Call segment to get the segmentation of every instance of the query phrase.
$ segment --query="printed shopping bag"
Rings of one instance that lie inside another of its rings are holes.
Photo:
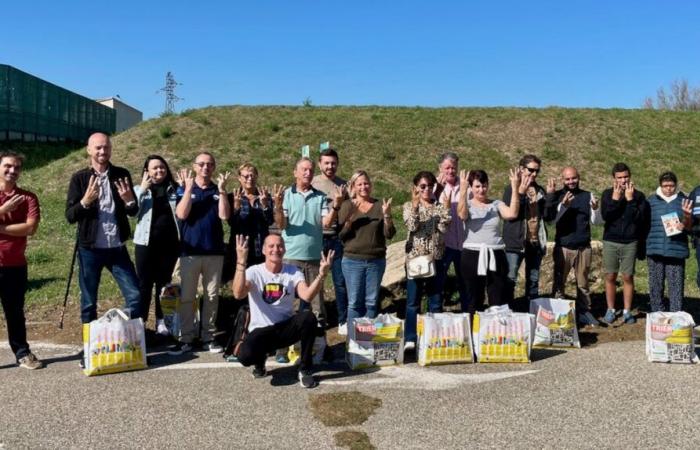
[[[466,363],[474,363],[470,325],[470,315],[465,313],[458,314],[450,313],[429,313],[424,315],[418,315],[417,324],[418,341],[417,345],[418,363],[422,366],[437,364]]]
[[[84,373],[89,376],[147,368],[144,326],[142,318],[132,319],[124,312],[116,307],[108,311],[101,317],[83,326],[83,336],[85,363]]]
[[[530,313],[536,316],[536,321],[533,343],[533,347],[581,347],[577,328],[576,319],[575,302],[570,300],[547,298],[538,298],[530,301]]]
[[[323,362],[323,358],[325,350],[327,346],[327,342],[325,336],[317,336],[314,341],[313,346],[312,355],[313,353],[313,365],[319,365]],[[287,354],[288,359],[291,364],[295,364],[301,355],[301,343],[297,342],[289,347]]]
[[[534,327],[534,316],[526,313],[515,313],[510,310],[507,305],[490,307],[485,312],[477,312],[474,319],[473,330],[476,354],[478,362],[493,363],[497,362],[512,363],[523,363],[530,362],[530,355],[532,340],[532,331]]]
[[[646,327],[646,353],[649,361],[654,362],[683,363],[690,363],[697,362],[698,358],[695,352],[694,331],[695,324],[691,315],[685,312],[653,312],[647,314]]]
[[[348,326],[346,357],[347,362],[351,369],[356,369],[387,365],[402,364],[404,349],[404,322],[393,315],[381,314],[375,319],[365,318],[354,319]]]
[[[161,307],[163,314],[163,320],[168,330],[172,336],[179,336],[181,327],[181,320],[179,312],[181,293],[180,285],[171,283],[163,287],[160,298]]]

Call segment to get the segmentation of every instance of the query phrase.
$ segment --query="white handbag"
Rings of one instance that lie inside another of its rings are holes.
[[[435,275],[435,263],[431,255],[421,255],[423,256],[407,257],[406,262],[407,279],[428,278]]]

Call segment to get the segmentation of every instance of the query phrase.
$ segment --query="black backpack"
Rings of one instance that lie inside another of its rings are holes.
[[[248,334],[248,329],[250,321],[250,310],[249,305],[245,304],[239,308],[237,313],[233,328],[233,331],[224,351],[223,357],[226,358],[232,355],[238,357],[243,343]]]

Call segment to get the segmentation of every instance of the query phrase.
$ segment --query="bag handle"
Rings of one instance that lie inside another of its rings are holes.
[[[110,308],[104,315],[97,320],[101,322],[110,321],[116,317],[119,317],[126,321],[131,319],[122,309],[118,308]]]

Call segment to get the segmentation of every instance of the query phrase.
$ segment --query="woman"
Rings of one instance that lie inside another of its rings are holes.
[[[486,288],[490,306],[510,304],[512,300],[508,286],[508,266],[501,229],[501,220],[511,220],[518,217],[520,204],[520,196],[525,194],[532,179],[532,174],[521,176],[519,169],[512,169],[510,173],[511,192],[510,206],[499,200],[488,199],[489,182],[487,173],[482,170],[468,172],[460,171],[461,183],[460,192],[465,194],[460,199],[458,207],[458,216],[465,222],[466,234],[461,257],[461,270],[468,290],[470,301],[468,312],[472,314],[483,306]]]
[[[670,311],[681,311],[684,290],[685,260],[689,255],[688,242],[688,233],[691,229],[692,223],[692,200],[686,198],[683,193],[677,192],[677,176],[672,172],[665,172],[659,176],[659,186],[655,192],[649,196],[648,201],[650,208],[650,230],[647,238],[646,247],[650,296],[650,305],[653,312],[662,311],[666,309],[663,302],[664,282],[668,280],[668,288]]]
[[[363,170],[358,170],[353,174],[348,183],[351,198],[343,202],[339,214],[339,236],[345,248],[341,264],[348,295],[348,323],[352,324],[352,320],[359,317],[376,318],[379,307],[378,302],[381,282],[386,266],[386,241],[392,238],[396,232],[391,215],[391,199],[380,202],[371,197],[372,185],[368,174]]]
[[[437,202],[433,193],[437,180],[432,172],[422,171],[417,173],[413,180],[412,193],[412,200],[403,204],[403,219],[408,231],[408,236],[406,244],[407,260],[407,273],[410,269],[411,261],[418,257],[425,257],[434,262],[440,260],[444,253],[444,242],[443,235],[448,228],[451,221],[449,197],[445,196],[445,204]],[[441,301],[440,288],[437,284],[434,269],[431,276],[417,278],[409,277],[407,281],[407,292],[405,338],[405,350],[414,350],[417,337],[416,330],[416,321],[422,295],[424,291],[428,298],[428,307],[430,312],[441,312]]]
[[[246,263],[248,267],[264,262],[264,256],[262,252],[262,243],[269,233],[269,227],[274,221],[271,199],[266,189],[257,187],[258,171],[256,167],[249,163],[245,163],[238,168],[238,173],[240,188],[230,194],[231,214],[228,222],[231,229],[229,244],[230,256],[225,259],[224,282],[233,279],[233,269],[236,263],[235,242],[235,237],[238,233],[248,238],[249,250]]]
[[[163,287],[170,282],[179,252],[179,232],[175,216],[177,184],[174,180],[166,161],[160,155],[150,155],[145,159],[142,183],[134,188],[139,208],[134,236],[136,269],[139,280],[139,287],[142,305],[142,319],[147,322],[154,285],[155,290],[156,333],[167,336],[168,330],[164,323],[160,300],[160,295]]]

